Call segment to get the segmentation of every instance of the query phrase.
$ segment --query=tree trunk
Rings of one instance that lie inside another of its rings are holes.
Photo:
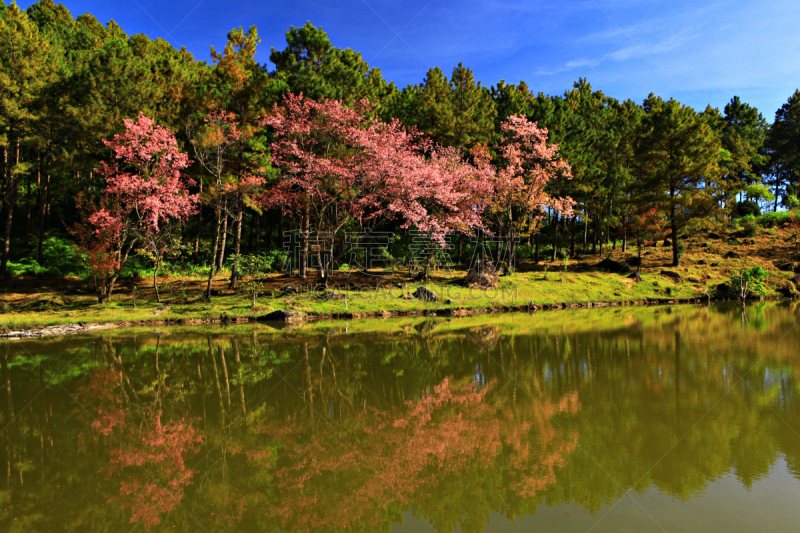
[[[216,259],[218,249],[220,240],[220,235],[222,224],[221,217],[222,219],[222,213],[218,205],[217,210],[217,221],[216,228],[213,251],[211,256],[209,278],[208,276],[206,295],[209,300],[211,296],[213,278],[215,273]]]
[[[671,207],[670,208],[670,223],[672,234],[673,267],[678,267],[680,264],[680,260],[678,246],[678,237],[676,216],[675,193],[671,187],[670,192]]]
[[[307,274],[307,259],[310,225],[310,219],[309,206],[304,207],[301,231],[301,240],[299,254],[299,264],[298,266],[300,278],[306,278]]]
[[[627,250],[627,219],[624,219],[623,224],[623,234],[622,247],[622,251],[624,254]]]
[[[15,165],[7,165],[7,173],[6,206],[5,228],[2,258],[0,261],[0,275],[5,275],[7,272],[7,265],[10,253],[10,244],[12,232],[13,213],[16,201],[16,178],[13,172],[15,166],[19,164],[19,144],[17,139],[16,144],[16,150]],[[8,136],[13,139],[14,131]]]
[[[5,227],[2,260],[0,263],[0,275],[6,274],[10,251],[10,245],[12,225],[14,204],[16,197],[15,191],[13,190],[16,186],[12,177],[9,183],[9,189],[6,207]]]
[[[672,244],[673,258],[673,262],[672,266],[676,267],[680,266],[680,258],[679,251],[678,234],[676,224],[674,220],[671,225],[672,231]]]
[[[109,276],[107,275],[104,285],[98,292],[99,303],[103,303],[111,300],[115,283],[119,278],[127,262],[130,253],[134,247],[138,239],[133,239],[124,252],[120,252],[119,263],[119,270]]]
[[[260,220],[261,216],[258,212],[256,215],[255,228],[255,236],[254,253],[257,254],[259,253],[260,241],[261,234],[260,229]]]
[[[559,221],[558,214],[554,209],[554,225],[553,250],[552,261],[556,261],[558,252],[558,223]]]
[[[236,289],[238,280],[238,268],[240,255],[243,214],[244,211],[243,206],[239,206],[236,225],[234,244],[234,264],[232,270],[230,282],[230,289]]]
[[[202,215],[203,209],[202,210],[202,203],[198,209],[198,220],[197,231],[194,242],[194,247],[193,252],[195,264],[199,262],[199,244],[201,235],[203,231],[203,219]],[[202,179],[199,179],[199,195],[202,195],[203,183]]]
[[[219,255],[217,267],[217,270],[220,271],[223,269],[225,252],[226,248],[227,237],[228,217],[226,212],[223,216],[223,222],[221,236],[221,243],[219,251]]]
[[[50,173],[48,172],[45,179],[43,198],[40,214],[38,241],[37,252],[38,260],[40,264],[43,262],[43,244],[48,205],[50,198]]]
[[[252,253],[254,242],[254,216],[250,216],[250,220],[248,226],[247,246],[247,250]]]
[[[31,214],[33,207],[32,182],[31,176],[28,174],[27,185],[26,219],[24,239],[24,248],[27,252],[30,248],[31,218]],[[37,191],[39,190],[41,182],[40,158],[37,149]]]
[[[511,237],[508,244],[508,260],[507,258],[508,266],[508,274],[512,274],[515,270],[516,244],[515,231],[512,227],[511,233]]]
[[[284,218],[283,209],[279,209],[279,217],[278,234],[276,235],[275,244],[275,249],[281,249],[285,244],[283,240],[285,231],[284,226]]]
[[[575,257],[576,253],[576,243],[577,221],[577,216],[573,215],[571,223],[571,231],[570,254],[571,257]]]
[[[156,260],[154,263],[154,268],[153,281],[154,289],[157,301],[157,303],[161,303],[159,291],[158,292],[157,275],[158,270],[160,267],[160,260]]]
[[[589,223],[588,218],[584,213],[584,229],[583,242],[584,250],[587,245],[588,241],[588,233]]]
[[[642,261],[642,244],[643,246],[642,238],[641,234],[640,234],[637,239],[637,245],[638,252],[637,250],[638,261],[637,272],[641,271]]]

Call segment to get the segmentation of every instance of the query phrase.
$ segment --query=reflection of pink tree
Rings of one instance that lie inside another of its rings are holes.
[[[160,522],[160,516],[173,511],[181,502],[185,488],[191,483],[195,472],[187,468],[184,460],[194,453],[195,446],[202,441],[202,437],[192,425],[192,420],[187,418],[166,422],[162,420],[163,414],[159,406],[145,406],[138,411],[125,406],[121,373],[110,369],[101,369],[91,373],[87,383],[79,393],[94,408],[92,428],[111,445],[109,465],[102,470],[107,477],[120,476],[120,494],[108,502],[118,502],[120,507],[131,512],[131,522],[142,521],[147,529]]]
[[[565,436],[552,422],[552,417],[561,414],[575,414],[580,408],[577,391],[565,396],[557,402],[553,402],[546,398],[531,401],[530,406],[521,412],[506,417],[501,427],[502,440],[510,449],[508,466],[513,480],[510,488],[521,496],[529,498],[537,495],[556,482],[555,468],[566,466],[566,458],[577,448],[578,440],[577,431]]]
[[[194,446],[202,441],[202,437],[192,426],[188,418],[162,424],[162,413],[160,409],[146,409],[144,423],[134,434],[120,435],[120,446],[112,450],[110,463],[106,471],[107,476],[121,474],[123,478],[120,484],[120,496],[111,501],[119,501],[122,508],[132,511],[131,522],[143,521],[147,528],[160,522],[159,516],[173,511],[181,502],[185,487],[190,484],[195,472],[187,468],[184,459],[194,451]]]
[[[408,505],[437,486],[446,474],[462,472],[475,464],[491,465],[509,454],[513,465],[510,489],[524,497],[532,497],[555,482],[555,468],[562,465],[577,444],[577,434],[566,436],[552,426],[551,418],[557,414],[575,412],[579,407],[576,393],[556,403],[533,403],[521,419],[509,418],[503,408],[490,406],[485,399],[494,382],[480,389],[475,383],[457,387],[446,379],[421,400],[407,402],[403,409],[390,412],[375,409],[358,417],[357,428],[342,436],[339,428],[312,432],[301,426],[263,427],[260,431],[271,436],[281,444],[273,476],[281,498],[269,504],[268,513],[279,518],[283,527],[294,530],[343,529],[358,524],[368,524],[376,520],[375,510],[384,507],[388,501]]]
[[[154,255],[157,265],[161,255],[161,241],[165,233],[165,227],[176,221],[183,221],[196,211],[197,196],[188,194],[188,186],[194,182],[182,174],[182,170],[188,167],[190,163],[187,156],[179,151],[176,139],[170,130],[154,124],[153,120],[141,114],[137,120],[124,120],[125,133],[115,135],[112,140],[102,141],[115,153],[115,161],[110,164],[104,162],[97,172],[106,179],[107,185],[104,195],[104,206],[88,218],[94,233],[102,242],[110,244],[108,251],[115,266],[105,277],[99,298],[102,302],[110,298],[116,281],[124,268],[130,254],[137,244],[144,244],[146,249]]]

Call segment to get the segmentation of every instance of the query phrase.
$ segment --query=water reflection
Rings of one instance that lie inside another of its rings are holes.
[[[703,518],[720,513],[724,505],[714,496],[720,483],[750,489],[764,485],[800,487],[800,415],[798,404],[797,308],[789,304],[766,304],[749,308],[745,323],[739,307],[598,310],[475,319],[375,323],[359,334],[338,325],[313,332],[250,328],[109,332],[97,336],[5,343],[0,350],[4,392],[0,460],[5,469],[0,488],[0,525],[3,531],[114,531],[135,525],[146,530],[269,531],[384,531],[422,521],[438,531],[484,531],[488,521],[562,530],[599,521],[610,530],[627,528],[619,512],[634,504],[648,510],[644,519],[654,530],[675,517],[666,511],[672,504],[700,509],[678,528],[699,529]],[[773,511],[754,506],[735,510],[755,520]],[[576,518],[552,518],[560,508]]]

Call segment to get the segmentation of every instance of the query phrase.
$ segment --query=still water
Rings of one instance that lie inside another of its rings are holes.
[[[395,532],[566,531],[797,531],[800,523],[800,341],[797,303],[750,304],[744,315],[738,306],[604,309],[435,320],[395,320],[318,324],[286,331],[266,325],[210,328],[116,330],[93,335],[0,343],[3,394],[0,445],[0,532],[208,531],[390,531]]]

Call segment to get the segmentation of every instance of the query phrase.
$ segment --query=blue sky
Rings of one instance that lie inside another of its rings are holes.
[[[63,3],[74,16],[89,11],[103,23],[113,19],[130,34],[139,33],[165,38],[176,47],[185,46],[199,59],[209,60],[209,46],[224,47],[226,34],[232,27],[257,25],[262,41],[257,59],[267,64],[271,47],[283,49],[288,26],[301,26],[308,20],[325,29],[335,46],[360,51],[366,60],[399,86],[420,82],[429,66],[441,66],[447,75],[459,61],[472,68],[477,79],[490,86],[502,79],[511,84],[524,80],[536,93],[561,94],[580,77],[586,77],[593,86],[616,98],[641,101],[651,92],[676,99],[701,111],[708,104],[722,109],[734,94],[758,108],[768,121],[800,84],[800,1],[761,1],[590,0],[534,1],[488,0],[331,0],[267,1],[223,0],[129,1],[68,0]],[[18,4],[24,8],[33,2],[23,1]]]

